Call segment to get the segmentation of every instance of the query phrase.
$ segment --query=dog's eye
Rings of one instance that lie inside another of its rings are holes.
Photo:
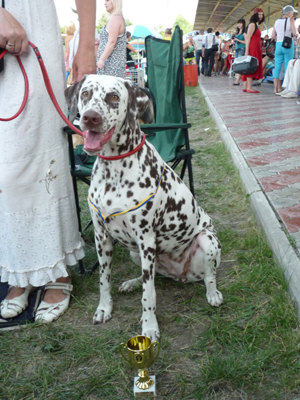
[[[113,101],[119,101],[120,99],[118,95],[114,94],[113,94],[111,98],[112,98]]]
[[[85,97],[89,96],[88,95],[88,91],[84,91],[83,93],[82,91],[82,96]]]

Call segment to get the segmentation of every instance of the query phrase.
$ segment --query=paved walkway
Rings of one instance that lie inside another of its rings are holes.
[[[258,184],[256,191],[260,191],[266,199],[265,206],[271,210],[276,219],[283,223],[269,232],[270,239],[274,235],[274,229],[287,230],[297,248],[297,257],[300,253],[300,104],[297,104],[297,99],[286,99],[273,94],[273,83],[264,83],[254,89],[260,90],[259,94],[242,93],[242,86],[233,86],[234,79],[219,76],[206,77],[202,75],[199,79],[200,87],[205,96],[212,115],[223,132],[225,140],[237,165],[244,163],[244,168],[248,169],[247,174],[242,177],[247,188],[249,176],[253,174]],[[257,208],[260,220],[265,230],[269,220],[263,220],[268,210],[263,207],[260,198],[259,203],[253,206]],[[290,254],[289,259],[293,258],[294,266],[300,280],[300,262]],[[299,298],[298,310],[300,315],[300,286],[296,294]],[[277,241],[282,242],[283,236],[278,237]],[[282,247],[281,242],[273,246]],[[281,248],[281,254],[278,258],[282,258],[283,253]],[[292,263],[287,260],[287,265]],[[251,193],[250,187],[247,193]],[[289,279],[293,276],[289,273]],[[255,191],[254,185],[251,190]],[[236,160],[241,156],[240,161]]]

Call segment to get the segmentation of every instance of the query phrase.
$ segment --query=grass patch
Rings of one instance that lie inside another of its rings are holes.
[[[271,251],[260,228],[256,224],[238,174],[211,118],[199,88],[187,88],[186,93],[188,119],[193,125],[190,131],[191,143],[196,152],[192,162],[197,202],[211,215],[222,244],[222,261],[219,273],[218,286],[224,297],[224,303],[218,310],[206,304],[204,284],[183,284],[158,276],[156,278],[157,304],[157,315],[161,333],[161,354],[152,369],[157,378],[158,399],[219,400],[251,399],[256,400],[294,400],[299,397],[300,375],[300,345],[299,322],[294,308],[287,293],[287,286],[282,273],[274,262]],[[92,317],[99,301],[98,272],[91,276],[81,277],[75,267],[72,272],[75,289],[70,307],[65,315],[53,324],[46,326],[31,325],[16,331],[0,331],[0,399],[52,399],[125,400],[133,398],[132,391],[134,372],[122,359],[118,351],[118,344],[141,332],[139,321],[141,313],[141,290],[137,289],[131,293],[118,293],[118,287],[123,281],[138,276],[140,271],[131,261],[127,250],[117,245],[114,250],[112,278],[114,305],[113,319],[104,325],[92,326]],[[96,260],[92,227],[84,233],[87,256],[84,261],[87,267],[91,267]],[[80,182],[79,187],[83,226],[87,224],[90,218],[86,200],[88,187]]]

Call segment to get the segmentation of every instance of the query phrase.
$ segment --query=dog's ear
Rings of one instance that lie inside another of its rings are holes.
[[[143,115],[146,110],[149,103],[149,98],[146,94],[141,88],[137,87],[136,89],[135,87],[136,95],[136,102],[137,114],[137,118],[139,118]]]
[[[79,92],[82,86],[82,85],[86,78],[86,76],[73,85],[68,87],[64,92],[66,100],[68,107],[70,110],[70,114],[69,119],[71,123],[74,121],[77,115],[78,107],[78,100]]]
[[[127,122],[132,129],[136,128],[135,127],[135,123],[138,118],[143,115],[148,105],[149,99],[147,95],[139,88],[134,86],[132,82],[128,81],[125,81],[125,87],[127,88],[128,92],[127,118]]]

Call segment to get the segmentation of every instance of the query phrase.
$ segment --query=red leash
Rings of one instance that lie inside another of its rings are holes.
[[[62,111],[57,101],[53,92],[49,78],[41,55],[37,47],[32,43],[28,42],[31,47],[32,47],[39,62],[43,76],[46,88],[51,99],[57,111],[66,124],[75,132],[83,137],[83,132],[71,123],[66,117]],[[10,121],[18,117],[24,109],[28,98],[29,88],[28,78],[26,72],[19,56],[17,56],[18,61],[24,77],[25,85],[25,91],[23,101],[19,110],[15,115],[9,118],[0,118],[0,121]],[[5,49],[0,56],[0,61],[7,52]]]

